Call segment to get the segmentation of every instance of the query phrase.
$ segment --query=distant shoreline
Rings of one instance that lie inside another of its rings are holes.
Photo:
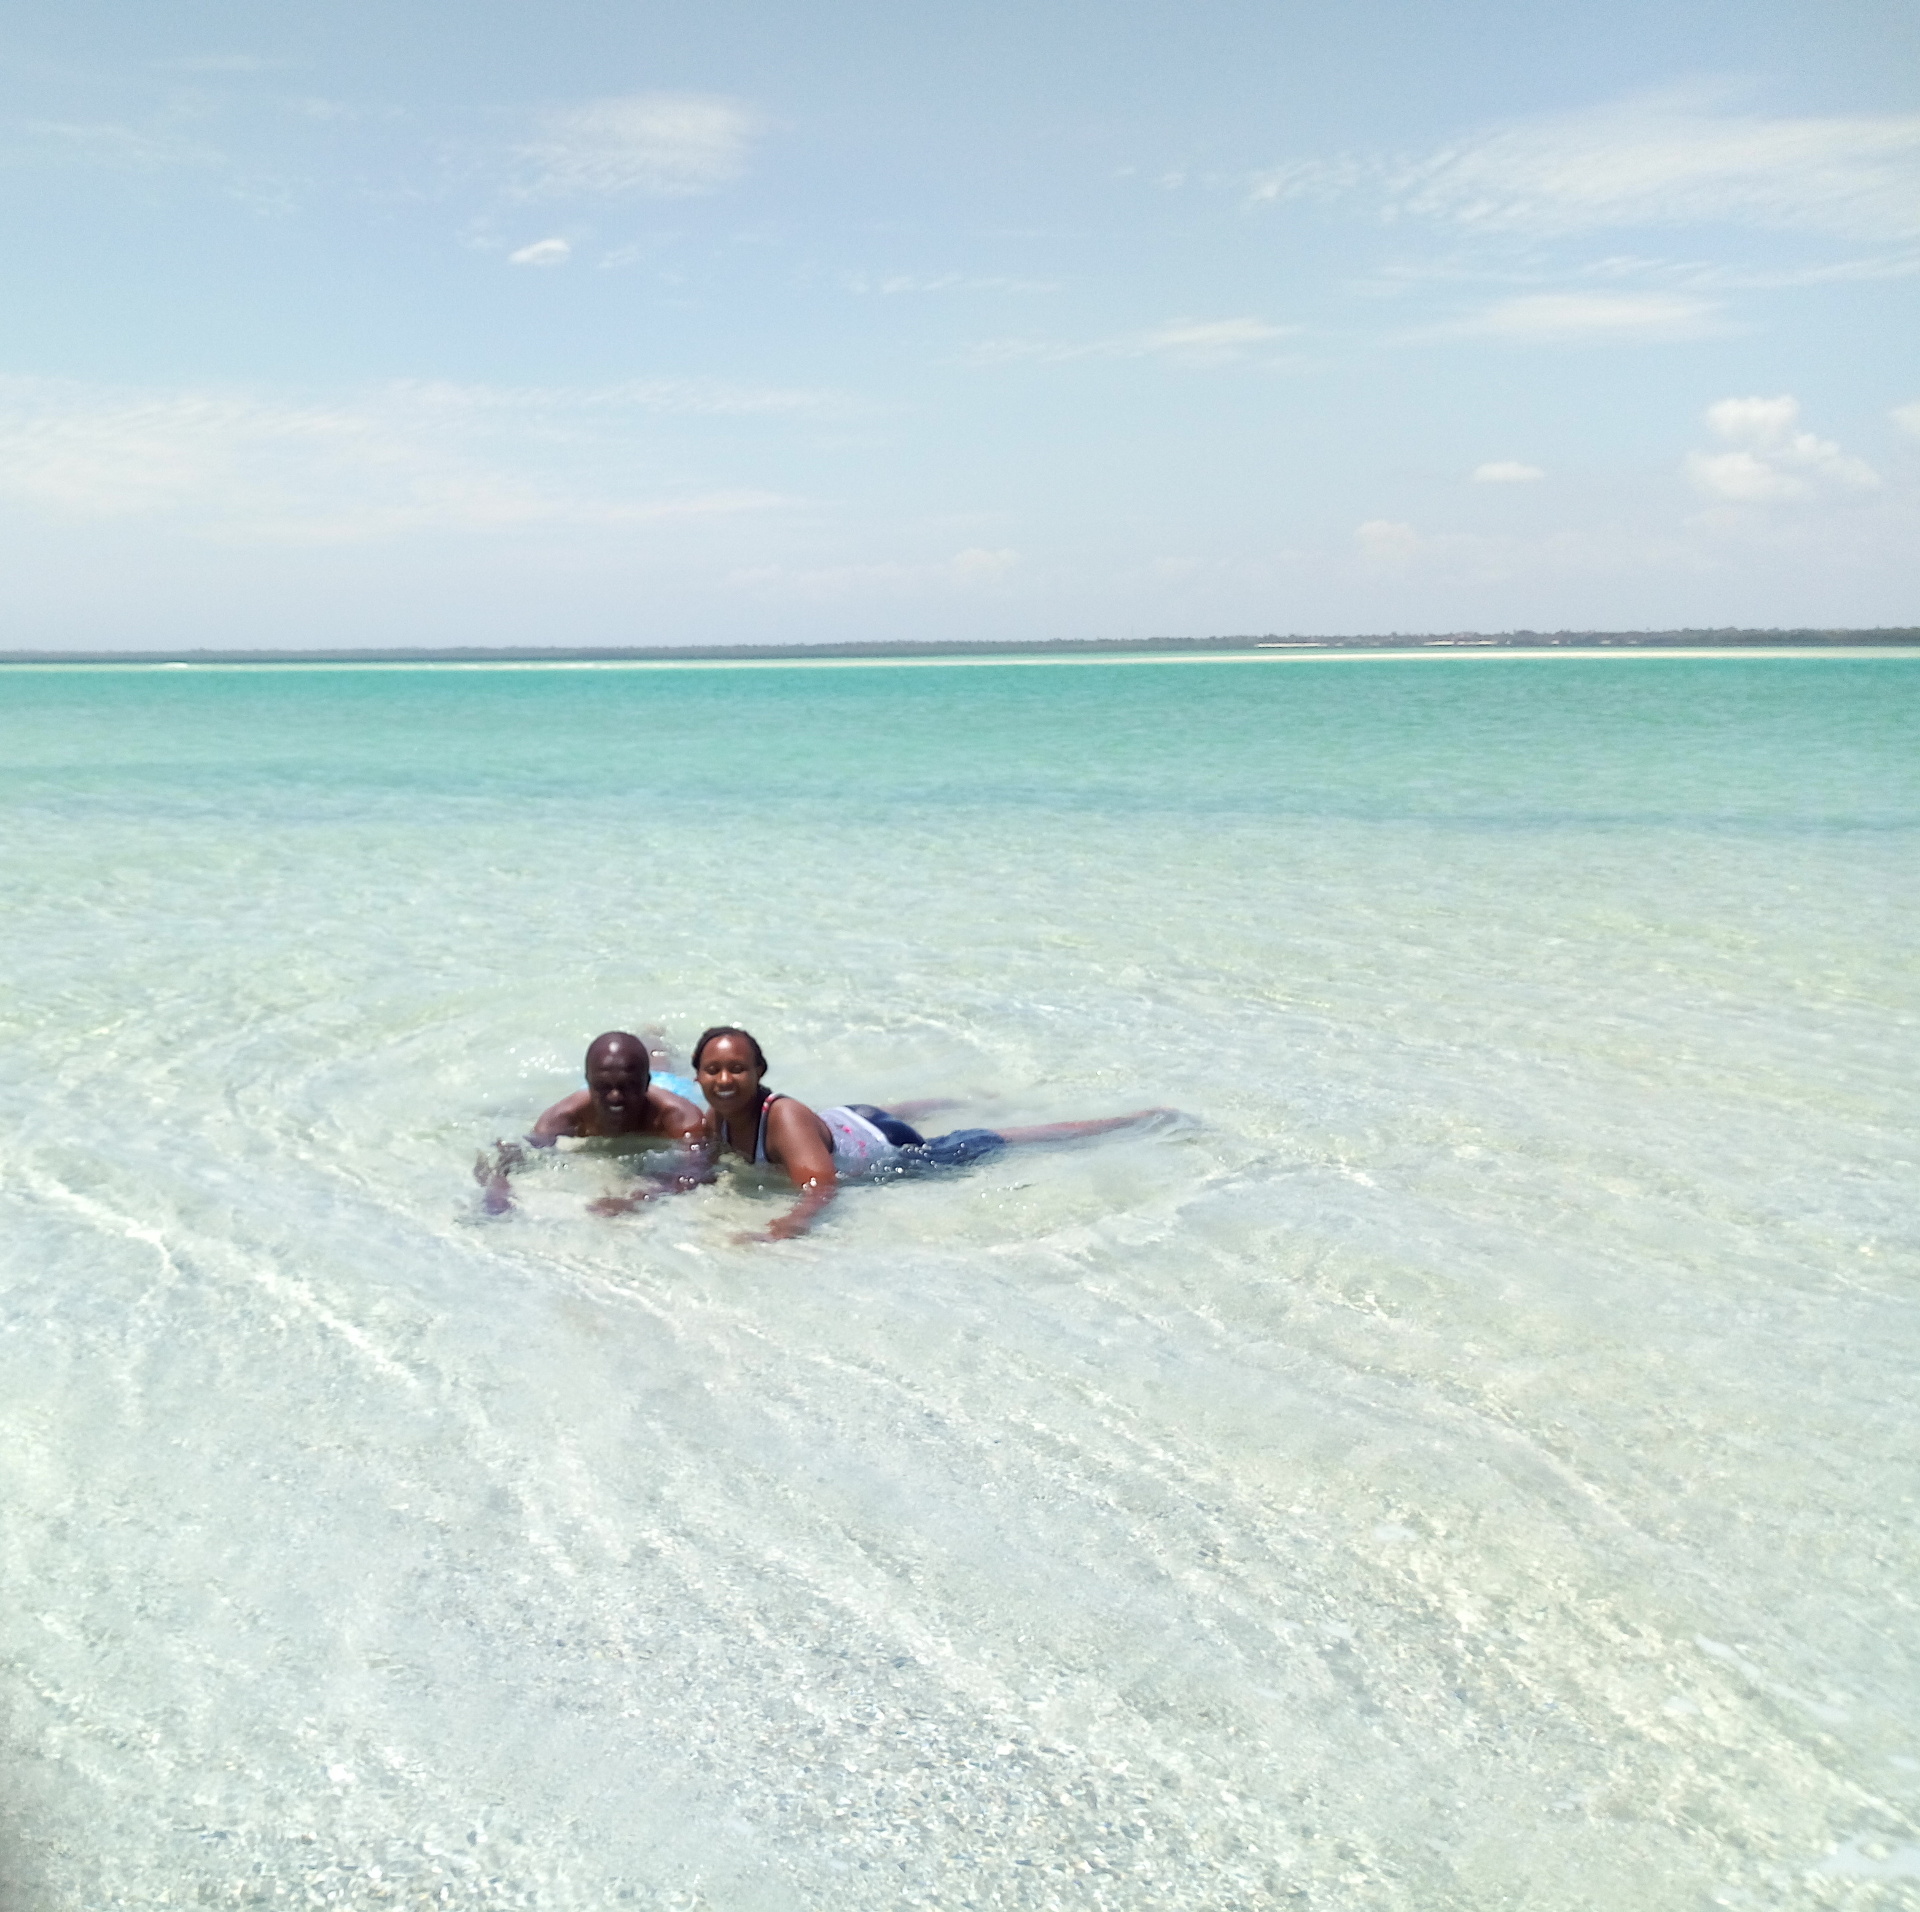
[[[0,650],[0,665],[259,664],[468,664],[689,663],[899,660],[1137,657],[1292,651],[1328,654],[1439,651],[1752,651],[1920,648],[1920,627],[1883,627],[1863,630],[1703,629],[1615,632],[1587,631],[1345,635],[1262,634],[1225,637],[946,642],[910,640],[836,644],[689,646],[466,646],[270,649]]]

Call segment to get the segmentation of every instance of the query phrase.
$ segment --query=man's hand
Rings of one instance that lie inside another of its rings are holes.
[[[515,1145],[498,1141],[491,1156],[484,1149],[476,1157],[473,1170],[474,1178],[482,1187],[481,1209],[488,1215],[500,1215],[509,1212],[513,1206],[509,1183],[509,1173],[524,1162],[524,1153]]]
[[[626,1194],[603,1196],[587,1204],[588,1212],[610,1217],[630,1213],[642,1205],[685,1190],[694,1183],[649,1177]]]
[[[613,1217],[630,1213],[643,1204],[657,1198],[659,1190],[647,1189],[622,1196],[614,1195],[603,1196],[587,1204],[587,1212],[602,1216]]]

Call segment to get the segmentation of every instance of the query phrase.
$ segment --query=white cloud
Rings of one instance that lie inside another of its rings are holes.
[[[1837,444],[1797,428],[1801,409],[1793,396],[1726,398],[1706,408],[1706,422],[1716,437],[1737,448],[1716,453],[1690,452],[1684,468],[1695,488],[1710,497],[1737,504],[1806,499],[1822,492],[1866,491],[1878,487],[1879,477],[1864,461],[1844,453]]]
[[[1913,402],[1893,409],[1890,415],[1898,427],[1904,431],[1915,436],[1920,436],[1920,402]]]
[[[1805,496],[1810,488],[1801,480],[1781,471],[1750,451],[1739,451],[1716,454],[1690,452],[1686,462],[1687,475],[1696,488],[1706,495],[1737,503],[1758,502]]]
[[[1355,541],[1362,557],[1373,563],[1399,565],[1421,554],[1426,542],[1410,523],[1378,519],[1362,523],[1355,531]]]
[[[0,381],[0,497],[57,516],[88,518],[172,517],[194,534],[218,539],[302,543],[356,541],[421,530],[498,530],[542,524],[625,525],[762,510],[790,502],[765,490],[725,486],[649,497],[632,482],[636,445],[619,412],[728,410],[716,395],[664,382],[582,393],[398,384],[324,403],[229,391],[124,392],[51,381]]]
[[[540,267],[562,265],[571,257],[571,243],[563,237],[553,237],[526,245],[508,255],[508,263],[512,265]]]
[[[1716,336],[1724,331],[1716,305],[1705,300],[1667,294],[1540,293],[1509,298],[1440,329],[1443,336],[1486,338],[1526,344],[1653,343],[1684,341]]]
[[[759,129],[758,119],[739,103],[719,97],[670,93],[647,93],[599,101],[546,115],[538,138],[518,150],[533,170],[525,192],[541,196],[644,194],[657,197],[682,197],[708,193],[740,175],[746,168],[750,139]]]
[[[1471,475],[1476,482],[1502,484],[1529,483],[1542,480],[1546,476],[1542,468],[1514,460],[1482,462]]]
[[[955,554],[945,565],[946,573],[954,583],[964,585],[987,583],[1005,576],[1018,561],[1018,553],[1010,548],[969,547]]]
[[[1361,192],[1377,199],[1385,217],[1418,219],[1481,232],[1556,234],[1607,228],[1728,223],[1883,239],[1920,237],[1920,115],[1773,117],[1720,111],[1721,93],[1699,90],[1660,93],[1488,130],[1418,160],[1394,161],[1382,157],[1294,162],[1255,177],[1255,200],[1341,199]]]
[[[1799,416],[1799,403],[1791,396],[1783,395],[1775,398],[1750,397],[1721,400],[1708,407],[1705,416],[1710,429],[1723,439],[1769,445],[1778,443],[1788,435]]]
[[[1003,363],[1023,360],[1057,362],[1091,359],[1121,359],[1163,357],[1187,364],[1216,364],[1243,359],[1250,353],[1301,331],[1298,326],[1278,326],[1251,317],[1219,320],[1176,320],[1143,332],[1078,344],[1023,340],[988,341],[974,348],[972,356],[976,363]]]

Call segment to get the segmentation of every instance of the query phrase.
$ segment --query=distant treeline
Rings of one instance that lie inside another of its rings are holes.
[[[1871,629],[1751,629],[1726,627],[1647,631],[1537,631],[1352,634],[1263,633],[1231,636],[1061,639],[1036,642],[907,640],[839,644],[691,646],[452,646],[428,648],[218,649],[115,651],[0,651],[0,663],[154,663],[171,661],[215,663],[558,663],[616,661],[776,660],[1082,654],[1174,654],[1281,649],[1340,651],[1435,649],[1579,650],[1590,649],[1881,647],[1920,646],[1920,627],[1879,627]]]

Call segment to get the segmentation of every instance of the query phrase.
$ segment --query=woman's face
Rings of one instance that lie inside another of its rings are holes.
[[[752,1045],[738,1036],[725,1035],[712,1038],[703,1049],[696,1070],[698,1083],[709,1105],[724,1117],[754,1102],[760,1087],[762,1073],[755,1061]]]

